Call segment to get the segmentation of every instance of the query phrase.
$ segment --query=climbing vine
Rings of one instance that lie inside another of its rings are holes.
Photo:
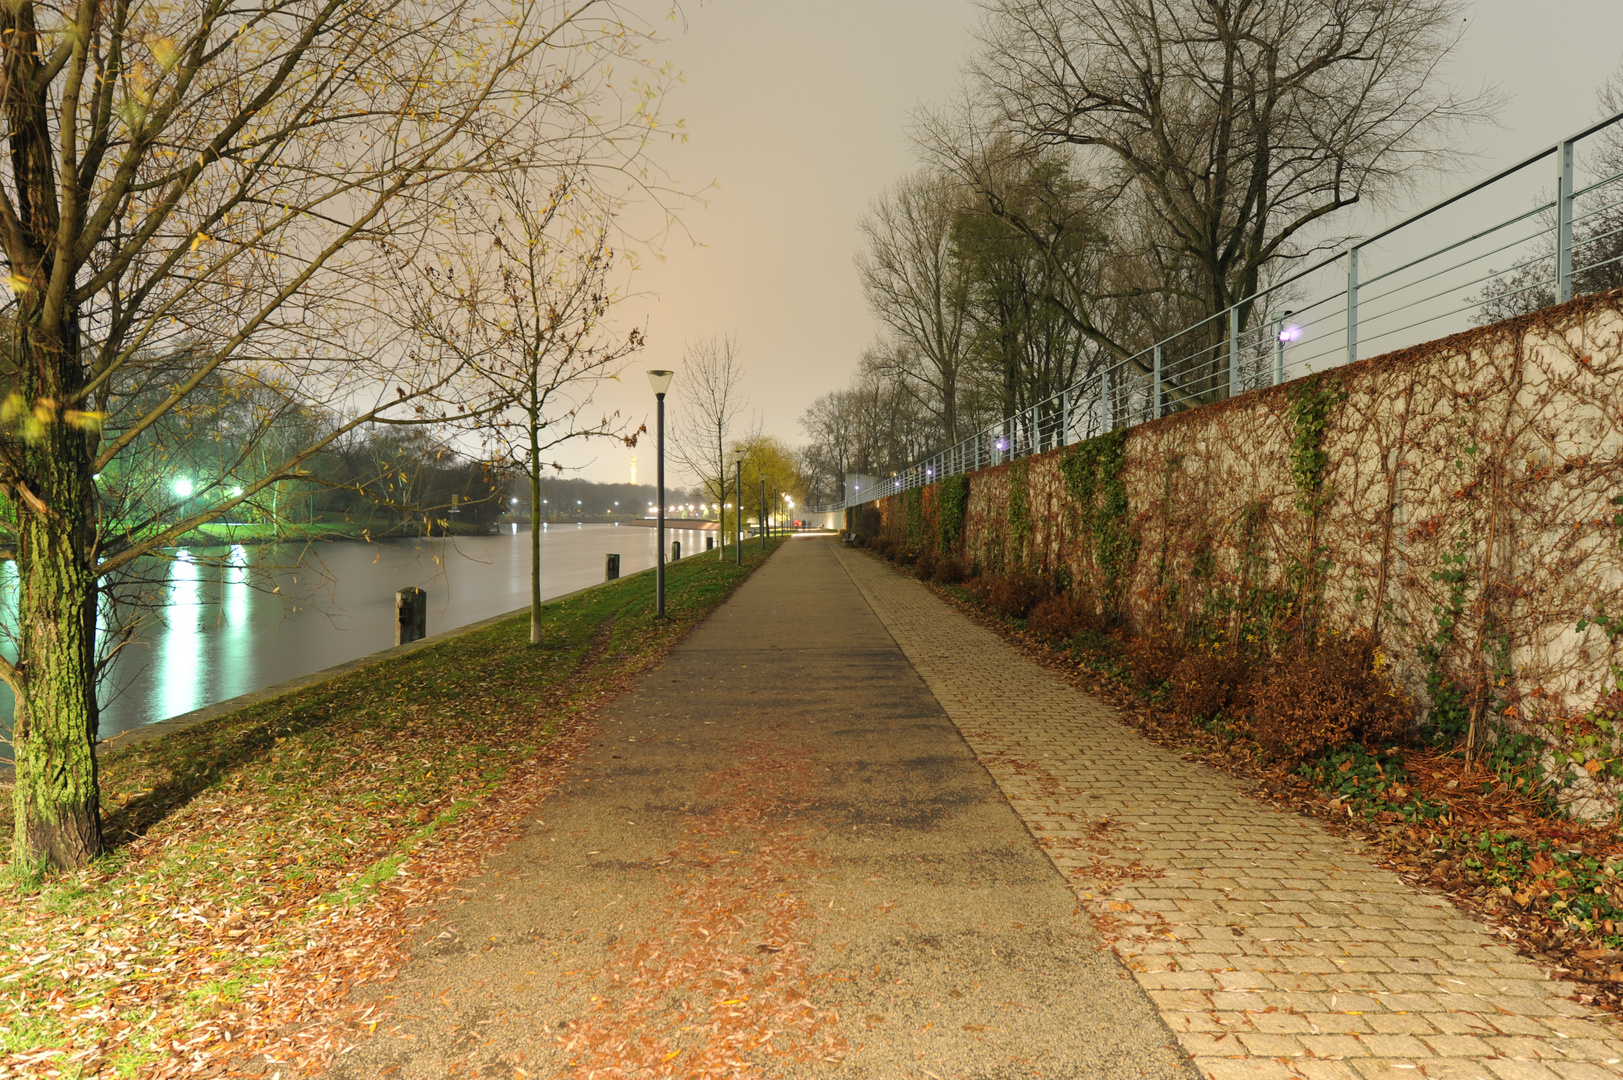
[[[1340,384],[1322,375],[1304,380],[1293,389],[1290,399],[1293,434],[1291,449],[1291,473],[1297,492],[1297,503],[1302,512],[1312,515],[1318,514],[1324,505],[1324,475],[1330,459],[1325,444],[1325,433],[1332,410],[1346,397]]]
[[[1059,464],[1067,490],[1077,511],[1080,527],[1087,536],[1099,574],[1098,591],[1104,615],[1118,619],[1123,612],[1126,588],[1138,550],[1128,519],[1128,496],[1125,480],[1127,432],[1117,430],[1069,447]]]
[[[998,574],[1042,551],[1056,573],[1067,566],[1097,614],[1139,634],[1161,622],[1189,642],[1231,642],[1259,662],[1296,643],[1374,632],[1390,679],[1421,708],[1437,740],[1456,745],[1476,721],[1481,759],[1499,772],[1533,774],[1540,753],[1549,778],[1573,765],[1556,748],[1583,754],[1574,785],[1588,792],[1610,782],[1623,794],[1623,696],[1607,705],[1603,724],[1597,701],[1616,690],[1623,611],[1623,464],[1611,449],[1623,443],[1623,336],[1623,291],[1591,298],[1197,409],[940,484],[924,526],[974,574]],[[899,493],[886,515],[886,531],[901,541],[910,515]]]
[[[908,490],[905,494],[906,530],[907,545],[916,552],[922,548],[925,536],[924,488],[920,487]]]
[[[1020,559],[1024,553],[1031,534],[1031,524],[1029,490],[1030,458],[1014,461],[1009,467],[1008,489],[1009,493],[1009,532],[1016,560]]]
[[[963,474],[943,478],[938,485],[938,505],[937,512],[939,552],[944,555],[956,552],[961,545],[965,518],[969,500],[969,478]]]

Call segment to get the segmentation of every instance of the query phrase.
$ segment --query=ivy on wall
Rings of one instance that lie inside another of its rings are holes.
[[[1347,396],[1340,384],[1321,374],[1301,381],[1291,392],[1290,409],[1293,425],[1293,436],[1291,450],[1291,474],[1297,490],[1297,506],[1306,514],[1317,515],[1323,507],[1326,497],[1324,491],[1324,477],[1330,458],[1325,445],[1325,434],[1331,412]]]
[[[925,534],[924,489],[921,487],[908,490],[905,494],[905,518],[906,540],[909,547],[915,551],[921,550],[924,545]]]
[[[964,475],[948,476],[939,482],[937,498],[938,543],[940,555],[949,555],[957,552],[962,545],[964,524],[969,501],[969,477]]]
[[[1115,620],[1123,614],[1126,588],[1138,550],[1128,519],[1128,501],[1124,473],[1127,462],[1127,431],[1115,431],[1076,444],[1065,452],[1060,468],[1078,515],[1078,522],[1088,541],[1099,572],[1099,588],[1102,613]]]
[[[1009,532],[1015,558],[1018,562],[1023,558],[1031,533],[1031,521],[1029,492],[1030,462],[1028,458],[1019,460],[1009,465],[1008,492]]]
[[[1427,713],[1435,738],[1454,743],[1475,728],[1483,761],[1567,753],[1548,769],[1576,772],[1576,788],[1623,790],[1623,616],[1623,465],[1607,448],[1623,444],[1623,291],[1592,297],[1196,410],[941,483],[924,508],[926,537],[968,561],[970,573],[997,574],[1043,555],[1058,581],[1067,567],[1100,613],[1140,633],[1160,625],[1201,644],[1229,643],[1261,660],[1293,643],[1370,628],[1392,677]],[[909,523],[901,494],[889,499],[884,530],[899,542]]]
[[[1290,469],[1297,496],[1296,507],[1311,518],[1306,551],[1284,567],[1294,593],[1296,631],[1309,639],[1318,632],[1324,587],[1329,567],[1329,548],[1319,538],[1318,519],[1331,498],[1325,486],[1325,474],[1330,463],[1325,437],[1331,414],[1347,396],[1343,385],[1326,373],[1305,379],[1293,387],[1289,398],[1292,427]]]

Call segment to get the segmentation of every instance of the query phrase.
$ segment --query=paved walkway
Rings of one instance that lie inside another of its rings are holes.
[[[601,719],[594,749],[512,845],[420,939],[400,980],[373,986],[363,997],[391,1000],[372,1036],[337,1061],[332,1077],[820,1077],[937,1080],[1193,1077],[1189,1062],[1149,996],[1122,966],[847,575],[832,545],[810,538],[788,543],[667,661]]]
[[[1247,799],[1227,777],[1148,742],[1115,720],[1111,708],[1073,689],[884,564],[859,552],[836,552],[849,574],[1055,865],[1061,870],[1203,1074],[1213,1077],[1410,1078],[1414,1077],[1548,1080],[1622,1076],[1623,1046],[1609,1017],[1570,1001],[1572,991],[1502,944],[1490,928],[1370,863],[1355,842],[1333,836],[1309,820]]]

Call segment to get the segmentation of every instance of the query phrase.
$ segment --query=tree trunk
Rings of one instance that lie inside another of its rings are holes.
[[[17,560],[20,577],[13,745],[16,771],[13,858],[67,868],[83,866],[102,852],[96,753],[94,653],[96,581],[92,549],[94,497],[90,466],[94,436],[53,415],[35,441],[21,443],[20,487],[13,493],[19,521]],[[45,374],[44,385],[27,386],[24,393],[31,401],[56,400],[77,382],[77,359],[72,348],[31,341],[26,331],[14,339],[20,354],[31,356],[28,383]]]

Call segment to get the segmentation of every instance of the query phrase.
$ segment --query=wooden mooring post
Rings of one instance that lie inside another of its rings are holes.
[[[395,645],[401,645],[426,637],[426,591],[417,587],[408,587],[397,592],[396,597],[397,617],[395,631]]]

